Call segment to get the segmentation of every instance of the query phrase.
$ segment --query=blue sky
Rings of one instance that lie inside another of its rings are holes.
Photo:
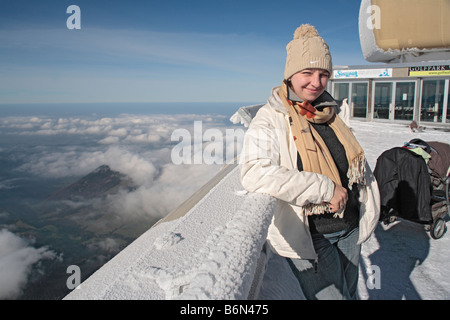
[[[179,1],[67,0],[2,0],[0,4],[0,104],[22,103],[137,102],[261,102],[266,100],[272,87],[278,85],[282,80],[286,53],[285,46],[291,39],[296,27],[303,23],[313,24],[330,45],[335,65],[355,65],[366,64],[361,52],[358,29],[359,0],[295,1],[197,0]],[[70,16],[65,10],[73,3],[81,8],[81,30],[68,30],[65,22]]]

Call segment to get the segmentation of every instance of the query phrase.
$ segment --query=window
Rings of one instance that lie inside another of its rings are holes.
[[[389,119],[390,110],[390,106],[392,101],[392,93],[393,83],[387,83],[382,82],[378,83],[375,83],[374,107],[374,118],[385,119]]]
[[[414,105],[415,91],[415,82],[396,82],[395,105],[395,109],[394,118],[397,120],[413,120]]]
[[[334,86],[334,99],[338,100],[342,100],[349,97],[349,83],[335,83]]]
[[[351,102],[352,110],[352,116],[355,117],[360,117],[364,118],[366,117],[367,107],[368,83],[353,83],[352,86],[352,98]]]
[[[365,118],[367,111],[368,87],[368,83],[366,82],[362,83],[358,82],[349,83],[347,82],[338,82],[334,84],[334,90],[333,95],[336,100],[348,99],[348,103],[351,109],[351,117],[360,117]],[[351,91],[351,97],[350,94],[350,89]]]
[[[441,122],[443,114],[443,107],[445,80],[424,80],[422,90],[421,113],[421,121],[436,122]]]

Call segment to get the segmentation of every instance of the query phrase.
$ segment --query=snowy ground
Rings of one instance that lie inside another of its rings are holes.
[[[69,295],[67,299],[193,299],[199,298],[243,299],[255,288],[251,286],[252,278],[259,273],[254,264],[266,234],[273,202],[266,197],[255,198],[245,192],[240,184],[236,170],[232,170],[230,174],[218,182],[194,208],[178,219],[164,222],[151,229],[120,253]],[[361,299],[450,299],[450,279],[446,274],[450,264],[450,231],[438,240],[432,240],[424,230],[423,226],[406,221],[398,221],[386,227],[380,224],[371,238],[363,245],[360,269],[359,295]],[[385,150],[398,146],[414,138],[420,138],[427,141],[440,141],[450,144],[450,133],[429,129],[421,133],[412,133],[406,125],[369,122],[351,121],[351,126],[366,152],[371,168],[375,167],[377,157]],[[303,295],[285,260],[270,256],[258,299],[302,299]]]
[[[361,299],[450,299],[450,279],[447,273],[450,263],[450,232],[446,233],[443,238],[435,241],[431,238],[422,225],[402,220],[386,226],[380,223],[372,238],[363,246],[363,255],[359,287],[359,291]],[[372,168],[375,166],[377,157],[385,150],[402,144],[414,138],[419,138],[426,141],[438,141],[450,144],[450,132],[439,131],[428,128],[423,132],[413,133],[405,125],[394,125],[360,122],[353,121],[352,126],[366,153]],[[368,289],[366,285],[367,275],[364,270],[371,265],[378,265],[381,277],[380,289]]]

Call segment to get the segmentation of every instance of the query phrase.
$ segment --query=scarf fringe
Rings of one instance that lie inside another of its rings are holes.
[[[366,186],[365,172],[366,174],[366,160],[364,154],[362,153],[352,160],[351,166],[348,171],[349,185],[349,189],[352,190],[353,184],[357,184],[359,186]],[[307,216],[314,215],[318,215],[327,213],[331,211],[329,203],[318,204],[310,203],[303,207]],[[345,210],[334,213],[333,218],[343,218]]]
[[[347,171],[347,176],[349,179],[349,184],[348,186],[351,191],[352,187],[355,183],[361,186],[365,186],[366,184],[366,159],[363,153],[360,153],[358,156],[351,160],[351,161],[348,172]]]
[[[324,214],[327,213],[331,212],[331,209],[329,203],[317,204],[310,203],[310,204],[303,206],[304,209],[307,216]],[[345,208],[343,211],[337,212],[334,213],[333,218],[343,218],[344,216]]]
[[[304,208],[306,214],[309,216],[309,215],[313,215],[324,214],[331,211],[329,203],[318,204],[310,203],[302,207]]]

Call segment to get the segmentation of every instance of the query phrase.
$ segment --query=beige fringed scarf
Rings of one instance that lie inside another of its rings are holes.
[[[364,153],[361,147],[347,125],[335,114],[334,106],[328,106],[319,111],[306,101],[301,103],[289,100],[287,97],[287,86],[284,81],[278,93],[289,114],[291,122],[291,129],[297,149],[302,160],[304,171],[314,172],[327,176],[335,183],[342,186],[338,170],[330,153],[325,143],[321,137],[310,123],[328,123],[345,149],[349,165],[349,169],[347,175],[349,179],[349,189],[355,183],[361,185],[365,185],[365,158]],[[330,212],[329,203],[317,204],[310,203],[304,207],[308,215],[319,214]],[[343,217],[344,211],[334,214],[334,217]]]

